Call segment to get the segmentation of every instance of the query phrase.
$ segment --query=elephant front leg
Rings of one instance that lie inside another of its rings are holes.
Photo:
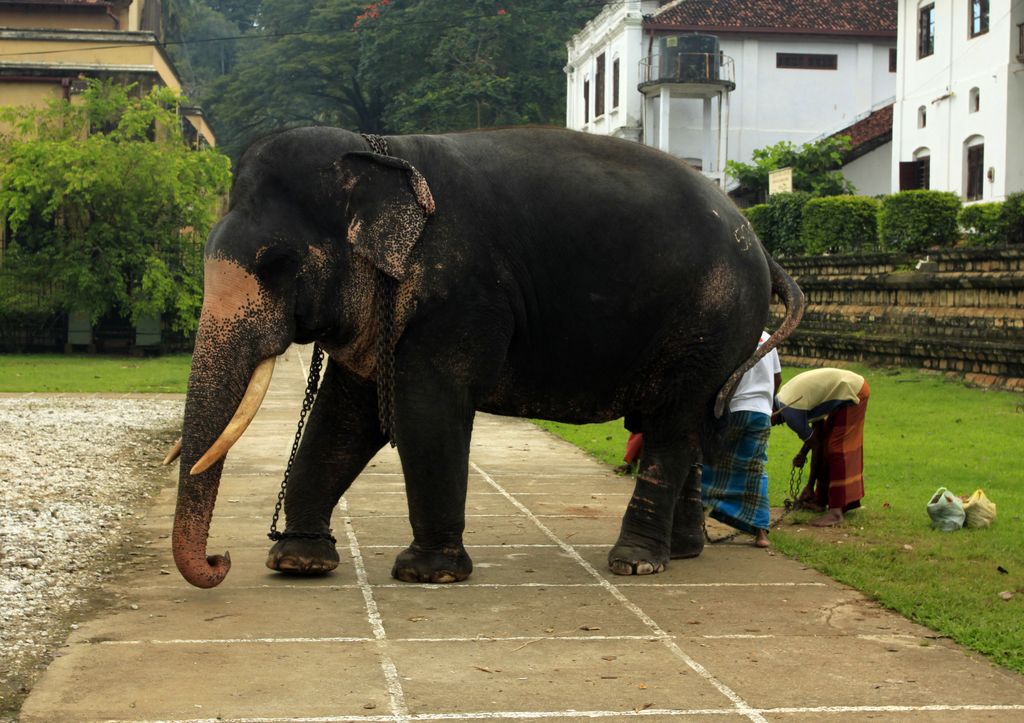
[[[608,560],[611,571],[620,575],[643,575],[661,572],[667,567],[669,559],[674,556],[673,541],[673,525],[674,511],[685,479],[696,458],[696,439],[691,435],[672,431],[672,425],[663,426],[653,419],[649,421],[645,418],[644,447],[634,492],[624,517],[618,540],[609,553]],[[699,477],[697,499],[699,505]]]
[[[341,496],[385,442],[379,427],[374,386],[354,377],[341,367],[330,361],[318,397],[305,429],[289,479],[285,499],[286,529],[269,551],[266,563],[267,568],[289,574],[312,575],[324,574],[334,569],[340,561],[330,526],[331,515]]]

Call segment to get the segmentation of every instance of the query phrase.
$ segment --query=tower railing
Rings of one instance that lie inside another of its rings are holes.
[[[687,52],[674,53],[666,58],[664,64],[661,54],[656,53],[639,61],[639,84],[670,83],[707,83],[735,85],[735,65],[732,58],[719,51],[715,53]]]

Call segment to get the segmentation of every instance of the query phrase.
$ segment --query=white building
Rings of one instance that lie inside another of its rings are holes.
[[[899,0],[897,97],[894,114],[892,184],[894,189],[930,188],[955,192],[967,201],[995,201],[1024,188],[1024,149],[1019,140],[1011,142],[1011,133],[1024,131],[1024,0]]]
[[[627,0],[611,3],[568,42],[567,85],[567,125],[577,130],[633,138],[686,159],[720,181],[726,160],[751,161],[753,150],[785,141],[801,144],[851,125],[891,103],[896,91],[896,0],[864,0],[829,4],[818,0]],[[870,194],[888,191],[890,161],[886,157],[877,171],[864,177],[882,177],[885,188],[859,189]],[[718,51],[708,47],[706,36],[717,38]]]

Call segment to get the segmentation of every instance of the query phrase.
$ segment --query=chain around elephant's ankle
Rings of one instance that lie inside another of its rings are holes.
[[[329,540],[332,544],[336,544],[337,540],[331,533],[330,529],[327,533],[288,532],[275,532],[268,535],[271,540],[276,541],[287,539],[311,539],[316,540],[320,539]]]

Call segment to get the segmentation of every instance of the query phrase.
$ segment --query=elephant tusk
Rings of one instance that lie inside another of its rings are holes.
[[[169,450],[163,460],[162,464],[165,466],[169,465],[173,462],[180,456],[182,448],[182,441],[180,437]]]
[[[202,473],[227,454],[228,450],[238,441],[256,414],[264,398],[271,380],[276,357],[269,357],[260,363],[253,373],[245,393],[236,410],[234,415],[218,438],[190,470],[191,476]]]

